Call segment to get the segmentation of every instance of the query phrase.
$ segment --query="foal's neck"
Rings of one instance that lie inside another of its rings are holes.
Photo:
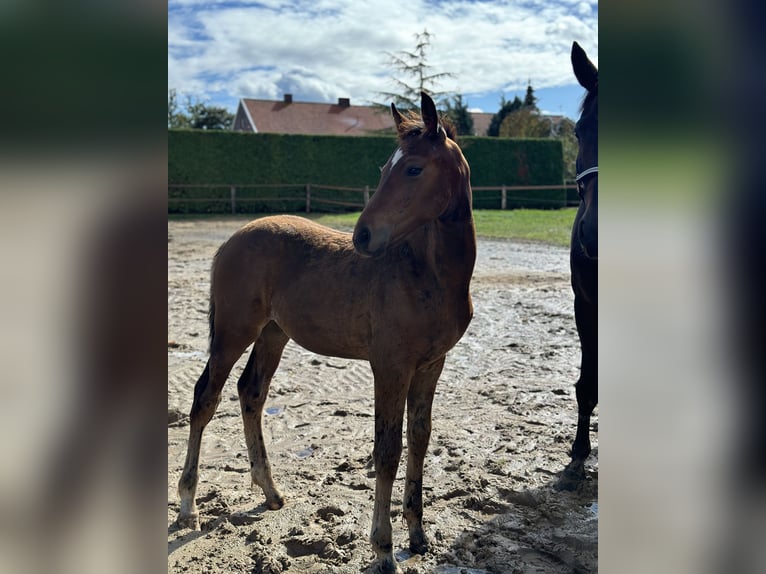
[[[476,239],[472,213],[470,187],[467,191],[454,201],[448,210],[434,222],[430,224],[428,232],[429,238],[426,257],[432,265],[436,273],[459,283],[469,284],[476,258]]]

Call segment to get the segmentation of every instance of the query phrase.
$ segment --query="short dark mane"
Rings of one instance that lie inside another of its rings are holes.
[[[598,96],[598,83],[597,81],[594,90],[588,91],[584,97],[579,109],[579,113],[582,114],[592,103]]]
[[[399,141],[403,143],[410,137],[420,135],[425,127],[420,117],[419,113],[412,110],[407,110],[401,113],[403,119],[398,127],[398,135]],[[440,116],[439,121],[449,139],[457,142],[457,132],[454,126],[450,120],[444,116]]]

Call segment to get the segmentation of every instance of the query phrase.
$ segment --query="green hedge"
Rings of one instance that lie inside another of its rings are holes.
[[[229,212],[229,184],[237,185],[238,211],[299,211],[305,208],[305,183],[312,184],[376,188],[380,176],[379,167],[383,166],[397,145],[393,136],[352,137],[266,134],[181,130],[168,130],[168,176],[170,184],[222,184],[221,188],[169,188],[170,199],[221,198],[213,202],[169,202],[170,212]],[[563,180],[563,160],[561,143],[554,140],[521,140],[498,138],[464,137],[459,141],[471,168],[471,182],[473,187],[509,185],[560,185]],[[562,207],[567,196],[562,190],[508,193],[508,207]],[[359,193],[325,190],[316,193],[312,191],[312,210],[333,207],[321,205],[321,199],[344,201],[362,201]],[[474,205],[478,208],[500,208],[499,192],[474,192]],[[249,190],[240,184],[297,184],[301,187]],[[273,199],[286,196],[294,199],[279,202]]]
[[[548,139],[516,139],[481,137],[466,137],[459,140],[464,154],[471,168],[471,183],[473,187],[541,185],[562,185],[564,176],[563,149],[560,141]],[[546,208],[564,207],[566,200],[565,190],[546,190],[507,191],[507,207]],[[474,208],[497,209],[500,205],[501,191],[474,191]]]

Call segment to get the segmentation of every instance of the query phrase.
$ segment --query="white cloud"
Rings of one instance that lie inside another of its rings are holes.
[[[169,6],[168,37],[168,86],[203,97],[216,93],[227,93],[231,98],[248,97],[278,98],[289,89],[298,100],[331,101],[346,96],[359,103],[375,100],[379,92],[393,89],[389,77],[396,73],[387,65],[385,53],[413,49],[415,35],[425,28],[433,35],[428,61],[435,71],[451,72],[456,78],[443,81],[438,88],[459,93],[495,93],[524,89],[530,79],[535,89],[574,83],[568,52],[574,39],[597,61],[597,3],[580,0],[537,1],[513,0],[509,2],[453,0],[437,3],[421,0],[398,4],[383,0],[329,0],[286,2],[275,0],[244,1],[224,0],[171,0]]]

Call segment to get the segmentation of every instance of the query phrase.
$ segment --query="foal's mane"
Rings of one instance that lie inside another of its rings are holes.
[[[401,113],[402,119],[398,127],[398,138],[401,143],[405,143],[409,138],[419,136],[425,128],[423,121],[417,113],[411,110],[407,110]],[[456,129],[450,120],[444,116],[440,116],[439,121],[448,138],[457,142],[457,133]]]

